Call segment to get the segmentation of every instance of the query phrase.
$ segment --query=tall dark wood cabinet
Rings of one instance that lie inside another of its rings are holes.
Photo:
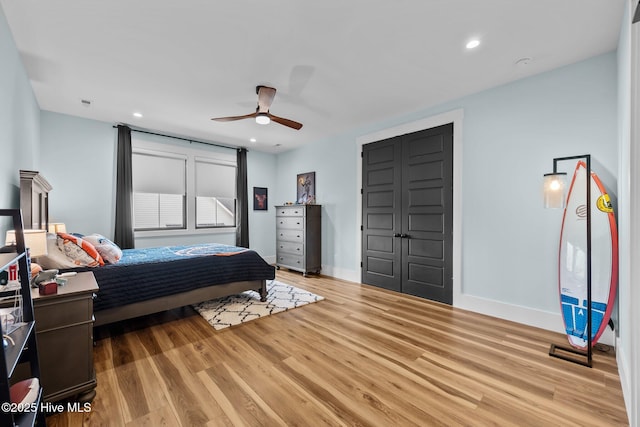
[[[0,209],[0,217],[11,217],[12,221],[11,225],[15,231],[16,239],[15,251],[8,253],[0,253],[0,271],[4,271],[17,262],[18,266],[19,291],[17,292],[22,302],[22,318],[20,323],[13,323],[20,326],[11,330],[2,330],[7,336],[7,346],[0,346],[0,403],[2,407],[0,411],[0,426],[46,426],[46,421],[40,406],[43,388],[39,387],[35,402],[25,405],[12,405],[10,393],[11,386],[17,382],[17,367],[22,361],[28,368],[28,378],[40,378],[40,370],[35,330],[35,325],[31,295],[21,211],[17,209]],[[7,297],[9,301],[17,297],[16,290],[4,288],[0,293],[0,297]],[[14,307],[10,301],[8,306]]]
[[[276,206],[276,264],[277,268],[283,267],[302,272],[305,276],[309,273],[319,274],[321,267],[321,205],[290,205],[288,206]]]

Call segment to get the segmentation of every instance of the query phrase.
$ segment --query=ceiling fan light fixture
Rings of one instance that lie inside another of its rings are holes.
[[[256,117],[255,119],[257,124],[265,125],[270,123],[270,117],[265,113],[259,113]]]
[[[476,39],[472,39],[466,44],[466,48],[469,49],[473,49],[479,46],[480,44],[480,40]]]

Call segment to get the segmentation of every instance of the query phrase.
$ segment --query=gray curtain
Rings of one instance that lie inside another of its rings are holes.
[[[116,202],[115,213],[115,225],[114,242],[123,249],[127,249],[134,248],[135,243],[134,238],[132,207],[133,190],[132,187],[132,159],[131,130],[128,126],[118,125],[117,154]]]
[[[247,151],[244,147],[237,150],[237,166],[236,187],[237,201],[238,199],[237,214],[238,216],[236,232],[236,246],[248,248],[249,244],[248,203],[247,170]]]

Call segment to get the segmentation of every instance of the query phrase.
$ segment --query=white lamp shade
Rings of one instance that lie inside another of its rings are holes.
[[[61,232],[66,233],[66,225],[63,223],[49,223],[48,227],[48,231],[51,233],[56,233]]]
[[[544,201],[544,208],[550,208],[561,209],[565,207],[566,173],[552,173],[544,175],[543,193]]]
[[[47,249],[46,230],[32,229],[25,229],[24,231],[25,247],[29,249],[30,256],[34,258],[39,256],[48,255]],[[8,230],[6,233],[5,245],[15,245],[16,241],[15,230]]]

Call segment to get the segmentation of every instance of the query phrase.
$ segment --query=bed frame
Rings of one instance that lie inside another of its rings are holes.
[[[98,326],[150,314],[194,304],[213,299],[241,293],[248,290],[254,290],[260,293],[262,302],[266,300],[266,280],[259,281],[246,281],[229,283],[194,289],[193,290],[169,296],[157,298],[110,309],[102,310],[95,312],[95,319],[94,326]]]
[[[267,293],[266,280],[243,281],[220,284],[195,289],[185,292],[126,305],[119,307],[95,312],[95,320],[94,327],[150,314],[194,304],[208,300],[241,293],[248,290],[253,290],[259,293],[262,301],[266,300]],[[49,210],[48,193],[52,188],[46,180],[36,171],[28,171],[20,170],[20,207],[23,213],[33,213],[25,223],[33,224],[33,228],[48,229]]]

